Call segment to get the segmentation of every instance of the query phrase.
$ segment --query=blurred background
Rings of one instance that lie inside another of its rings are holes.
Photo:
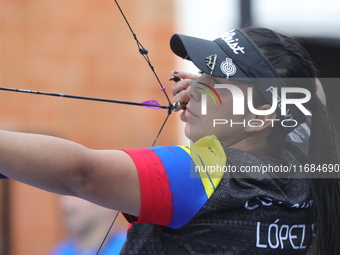
[[[0,0],[0,86],[60,93],[140,102],[155,98],[161,105],[168,105],[167,101],[149,67],[140,54],[130,32],[113,0]],[[231,28],[250,25],[281,29],[284,33],[298,38],[309,51],[316,65],[327,96],[327,102],[336,124],[336,131],[340,131],[340,116],[337,112],[340,105],[338,98],[340,94],[339,80],[340,56],[340,2],[335,0],[274,0],[125,0],[119,2],[137,37],[148,51],[151,61],[163,84],[171,94],[170,70],[183,70],[196,71],[190,64],[175,57],[170,51],[169,40],[173,32],[213,39]],[[94,149],[106,149],[150,146],[167,114],[167,110],[156,110],[133,106],[120,105],[0,91],[0,129],[47,134],[72,140]],[[30,255],[49,254],[58,242],[69,235],[65,227],[60,206],[60,197],[10,180],[0,181],[0,255]],[[183,136],[177,114],[173,113],[159,138],[157,145],[187,143]],[[121,217],[117,224],[125,228],[124,221]]]

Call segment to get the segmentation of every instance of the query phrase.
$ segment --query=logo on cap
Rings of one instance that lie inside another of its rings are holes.
[[[223,73],[228,77],[225,78],[229,79],[229,77],[235,75],[236,71],[236,67],[233,63],[231,58],[226,58],[226,60],[222,62],[220,68]]]
[[[239,39],[234,37],[236,34],[235,29],[234,29],[230,31],[221,36],[221,39],[227,43],[227,44],[233,52],[235,54],[239,54],[240,52],[243,54],[245,54],[244,47],[241,47],[239,44]]]
[[[218,54],[214,54],[212,55],[211,55],[207,57],[206,58],[206,63],[210,70],[211,70],[210,74],[211,76],[214,70],[216,65],[217,55]]]

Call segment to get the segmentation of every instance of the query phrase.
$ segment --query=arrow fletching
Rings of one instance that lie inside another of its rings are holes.
[[[143,105],[143,107],[152,109],[156,109],[157,110],[161,108],[156,106],[160,106],[160,104],[155,100],[146,100],[148,101],[143,101],[142,104],[149,104],[147,105]]]

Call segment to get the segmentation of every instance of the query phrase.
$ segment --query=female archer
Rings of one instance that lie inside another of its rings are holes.
[[[118,150],[92,150],[72,142],[49,136],[0,131],[0,172],[12,179],[52,192],[80,197],[109,208],[121,211],[132,225],[121,254],[328,254],[337,254],[339,250],[339,185],[336,173],[339,169],[334,142],[332,125],[325,107],[317,96],[314,68],[305,50],[293,39],[268,29],[258,28],[234,29],[213,41],[175,34],[170,43],[175,54],[194,63],[203,72],[199,77],[178,72],[172,74],[182,80],[174,85],[174,101],[182,106],[181,120],[186,123],[185,133],[194,144],[187,146],[161,146],[149,148]]]

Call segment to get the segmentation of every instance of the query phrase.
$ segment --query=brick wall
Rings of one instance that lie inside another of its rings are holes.
[[[144,60],[138,52],[136,45],[113,0],[61,0],[57,1],[35,0],[1,0],[0,8],[0,86],[124,100],[139,101],[157,99],[162,105],[167,103],[156,81]],[[136,147],[150,146],[166,114],[166,110],[154,110],[132,106],[125,106],[96,102],[92,102],[0,91],[0,128],[18,131],[43,133],[63,137],[96,149]],[[53,244],[64,235],[58,211],[57,196],[11,181],[10,200],[12,254],[47,254]],[[161,80],[170,92],[170,72],[174,68],[174,58],[169,48],[169,39],[173,32],[173,0],[123,0],[120,4],[141,42],[149,51],[149,55]],[[176,131],[177,117],[171,116],[170,120],[159,140],[158,144],[174,144],[178,143]]]

